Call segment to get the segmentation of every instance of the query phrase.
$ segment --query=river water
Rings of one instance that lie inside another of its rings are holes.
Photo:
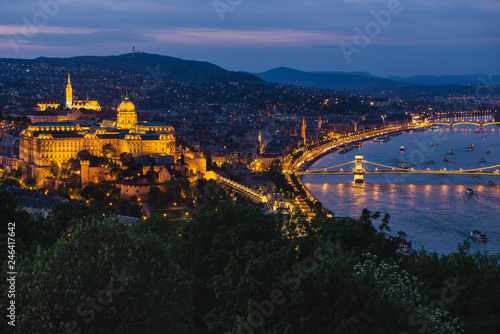
[[[407,238],[413,242],[413,248],[418,250],[422,244],[426,250],[441,253],[448,253],[456,250],[459,243],[466,239],[471,240],[471,251],[483,250],[492,253],[500,253],[500,176],[446,175],[412,175],[365,175],[363,184],[354,184],[352,175],[333,175],[303,176],[302,180],[306,186],[326,208],[330,209],[339,217],[349,216],[354,217],[359,216],[364,207],[374,211],[388,212],[391,216],[390,226],[394,235],[401,230],[407,233]],[[500,165],[500,127],[496,125],[485,126],[481,133],[474,133],[479,127],[471,125],[457,125],[452,129],[443,126],[439,129],[405,133],[384,143],[376,143],[371,140],[363,143],[363,147],[344,154],[333,152],[317,160],[309,169],[323,168],[337,165],[354,160],[355,155],[362,155],[366,161],[397,167],[400,161],[407,161],[413,169],[449,170],[468,169],[496,165]],[[482,243],[468,237],[469,231],[475,229],[482,231],[488,236],[488,242]],[[474,195],[465,194],[468,187],[473,189]],[[492,186],[488,185],[488,180],[492,180],[498,185]],[[469,151],[469,144],[475,145],[475,151]],[[405,146],[406,150],[401,153],[400,146]],[[455,154],[449,155],[450,149]],[[445,157],[450,161],[444,162]],[[484,158],[486,162],[480,162]]]

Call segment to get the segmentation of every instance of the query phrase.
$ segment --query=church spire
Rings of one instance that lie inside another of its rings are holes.
[[[67,108],[71,109],[73,105],[73,101],[72,88],[70,82],[70,75],[68,72],[68,81],[66,89],[66,108]]]

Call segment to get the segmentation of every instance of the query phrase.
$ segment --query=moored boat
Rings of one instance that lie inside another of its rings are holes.
[[[489,186],[494,186],[495,184],[496,183],[492,180],[489,180],[488,183]]]
[[[392,138],[390,136],[386,135],[387,136],[382,136],[376,137],[372,140],[374,140],[374,142],[378,142],[379,143],[388,141]]]
[[[436,124],[433,125],[429,128],[432,130],[436,130],[440,129],[440,126]]]
[[[340,154],[344,154],[349,152],[354,149],[353,148],[353,147],[349,145],[347,145],[338,152]]]
[[[466,194],[470,195],[475,193],[473,191],[471,188],[470,188],[466,188]]]

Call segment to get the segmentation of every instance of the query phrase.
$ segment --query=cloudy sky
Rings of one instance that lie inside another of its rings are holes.
[[[131,52],[133,46],[141,51],[197,60],[209,61],[227,69],[258,72],[281,66],[286,66],[309,71],[364,71],[381,76],[398,75],[405,76],[425,74],[437,75],[452,74],[500,74],[500,0],[174,0],[20,0],[4,2],[0,7],[0,57],[6,58],[67,57],[81,55],[113,55]]]

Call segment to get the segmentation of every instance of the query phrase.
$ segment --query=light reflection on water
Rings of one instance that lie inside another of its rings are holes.
[[[500,176],[410,175],[365,175],[365,184],[353,184],[353,176],[319,175],[317,176],[304,176],[302,180],[315,196],[337,216],[359,216],[365,207],[373,211],[390,212],[392,234],[396,234],[399,230],[405,231],[416,249],[424,245],[426,250],[446,253],[456,250],[458,243],[468,238],[469,230],[476,229],[486,232],[489,242],[481,243],[471,239],[473,251],[486,250],[493,254],[500,252],[500,181]],[[414,169],[468,169],[500,164],[500,127],[490,126],[481,133],[473,133],[476,128],[462,125],[452,129],[443,128],[439,130],[411,133],[393,137],[391,141],[384,143],[365,142],[362,148],[341,155],[335,152],[327,155],[315,162],[310,168],[323,168],[354,160],[354,155],[363,155],[365,160],[386,165],[398,166],[399,161],[407,161]],[[474,195],[468,195],[464,192],[469,187],[474,190]],[[496,181],[497,186],[487,186],[489,179]],[[472,152],[467,149],[470,144],[474,144],[476,149]],[[401,145],[407,147],[405,152],[398,151]],[[449,163],[444,162],[442,157],[449,157]],[[448,156],[448,150],[453,150],[454,155]],[[430,147],[430,142],[436,142],[436,147]],[[480,163],[483,156],[488,163]],[[431,158],[435,163],[428,163]]]

